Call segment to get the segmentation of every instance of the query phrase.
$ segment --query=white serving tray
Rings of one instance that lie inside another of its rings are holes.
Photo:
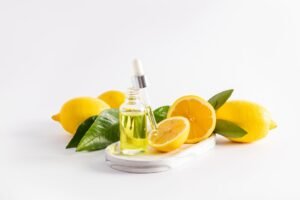
[[[174,151],[166,153],[160,153],[150,148],[147,153],[131,156],[121,154],[119,150],[119,142],[114,143],[108,146],[105,150],[105,158],[110,167],[117,170],[122,171],[133,173],[150,173],[166,171],[181,165],[191,160],[215,147],[216,141],[214,134],[211,137],[196,144],[185,144],[180,148]]]

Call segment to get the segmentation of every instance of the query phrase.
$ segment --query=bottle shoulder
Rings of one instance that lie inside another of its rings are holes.
[[[144,104],[140,103],[131,103],[125,102],[125,103],[121,105],[119,109],[121,113],[122,112],[145,112],[146,108]]]

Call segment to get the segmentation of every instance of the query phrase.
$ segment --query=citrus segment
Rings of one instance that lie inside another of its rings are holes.
[[[156,149],[160,151],[167,152],[174,150],[178,148],[185,142],[187,138],[189,133],[190,127],[189,121],[186,118],[182,117],[173,117],[164,120],[159,123],[157,127],[158,127],[157,130],[153,130],[150,134],[148,139],[149,145]]]
[[[216,121],[216,117],[214,108],[206,101],[200,97],[192,95],[187,95],[189,96],[184,96],[176,100],[170,108],[168,113],[168,117],[178,116],[182,116],[188,119],[190,123],[190,130],[188,138],[185,143],[196,143],[202,140],[208,138],[212,134],[215,127]]]

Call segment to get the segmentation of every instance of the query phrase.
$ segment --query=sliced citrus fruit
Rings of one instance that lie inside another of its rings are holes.
[[[150,134],[148,139],[149,145],[156,149],[156,150],[164,152],[168,152],[176,149],[180,147],[186,140],[189,134],[190,129],[190,125],[188,120],[186,118],[182,117],[172,117],[164,120],[159,123],[157,127],[157,130],[153,130]]]
[[[213,133],[216,123],[216,116],[214,108],[205,100],[200,97],[192,95],[187,95],[189,96],[184,96],[176,100],[170,108],[167,117],[182,116],[188,119],[190,123],[190,130],[188,138],[185,143],[196,143],[209,137]]]
[[[115,90],[109,90],[111,91],[107,91],[98,96],[98,98],[104,101],[112,108],[119,108],[121,104],[125,101],[125,94],[123,92]]]

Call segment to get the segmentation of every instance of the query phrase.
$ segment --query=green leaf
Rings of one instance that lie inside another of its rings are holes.
[[[85,134],[92,125],[98,116],[96,115],[97,116],[93,116],[84,121],[78,128],[76,132],[73,137],[69,143],[66,147],[67,148],[76,148],[78,145],[80,141]]]
[[[83,137],[77,147],[77,151],[93,151],[103,149],[105,148],[112,143],[116,142],[120,139],[119,122],[119,113],[118,109],[109,109],[105,110],[97,117],[95,121]]]
[[[168,111],[170,106],[162,106],[154,110],[154,116],[157,123],[158,123],[163,120],[166,119]]]
[[[214,108],[216,110],[222,106],[230,97],[232,94],[234,90],[233,89],[229,89],[229,90],[224,91],[217,94],[210,98],[208,101]]]
[[[232,138],[238,138],[242,137],[248,133],[243,129],[237,125],[229,121],[218,119],[216,125],[214,132],[219,134],[225,137]]]

